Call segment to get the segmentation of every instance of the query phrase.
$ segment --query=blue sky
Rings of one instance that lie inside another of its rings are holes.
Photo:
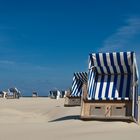
[[[4,90],[10,87],[14,86],[18,87],[26,95],[30,95],[33,90],[38,91],[40,95],[46,95],[50,89],[58,88],[59,89],[66,89],[71,86],[73,73],[79,71],[86,71],[87,69],[88,54],[92,52],[107,51],[135,51],[138,59],[140,57],[140,10],[139,6],[140,4],[139,0],[129,0],[125,1],[119,0],[78,0],[49,0],[51,1],[43,0],[23,0],[14,0],[4,1],[0,0],[0,90]],[[140,61],[138,60],[138,65],[140,65]]]

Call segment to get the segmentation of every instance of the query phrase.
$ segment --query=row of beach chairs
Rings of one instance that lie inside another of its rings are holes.
[[[89,55],[89,59],[88,70],[87,72],[82,72],[74,73],[72,87],[70,91],[68,91],[65,101],[64,106],[68,107],[69,106],[81,106],[81,114],[80,112],[81,119],[86,119],[84,120],[91,119],[124,120],[139,122],[138,105],[139,107],[138,94],[138,78],[139,78],[137,65],[136,61],[136,57],[134,52],[114,52],[112,53],[94,53]]]

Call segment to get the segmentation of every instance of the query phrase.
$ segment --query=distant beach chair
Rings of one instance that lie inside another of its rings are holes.
[[[21,95],[20,91],[16,88],[11,88],[9,89],[8,90],[8,91],[5,96],[6,96],[7,99],[19,99],[19,98]]]
[[[59,99],[61,95],[60,91],[58,90],[51,90],[50,93],[49,97],[52,99]]]
[[[2,91],[3,93],[3,98],[6,98],[7,92],[6,91]]]
[[[60,98],[64,98],[66,96],[67,92],[68,91],[62,90],[61,90],[60,94],[61,92],[60,97]]]
[[[38,93],[34,91],[32,94],[32,97],[38,97]]]
[[[3,91],[0,91],[0,98],[3,98],[4,96],[4,95]]]
[[[89,59],[88,84],[83,86],[83,95],[81,111],[81,119],[110,119],[125,120],[129,120],[137,122],[139,121],[138,110],[138,72],[135,53],[133,52],[116,52],[112,53],[96,53],[90,54]]]
[[[64,106],[66,107],[71,106],[80,106],[81,104],[82,88],[83,84],[86,83],[87,83],[87,73],[85,72],[77,72],[79,73],[74,73],[72,87],[72,89],[68,91],[66,95],[65,100]]]

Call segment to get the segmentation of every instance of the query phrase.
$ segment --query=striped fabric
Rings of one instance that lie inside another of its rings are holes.
[[[119,52],[116,52],[112,53],[98,53],[90,54],[89,65],[89,69],[92,69],[90,68],[95,67],[96,72],[99,74],[128,74],[132,73],[133,56],[134,53],[132,52],[123,52],[117,53]]]
[[[90,100],[115,100],[113,99],[120,100],[126,100],[131,99],[132,88],[132,84],[133,62],[134,52],[123,52],[117,53],[119,52],[115,52],[113,53],[98,53],[90,54],[89,60],[89,64],[88,83],[88,97],[86,97]]]
[[[89,99],[102,100],[115,100],[113,99],[120,100],[128,100],[130,97],[132,81],[132,75],[119,75],[115,74],[117,75],[96,75],[94,80],[92,82],[92,88],[90,88],[89,97]]]
[[[71,97],[81,97],[82,93],[82,89],[83,83],[87,83],[87,73],[85,72],[77,72],[79,73],[74,73],[73,81],[72,86]]]

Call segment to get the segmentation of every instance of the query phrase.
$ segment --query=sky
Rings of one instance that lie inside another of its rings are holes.
[[[138,0],[129,0],[125,1],[119,0],[52,0],[12,0],[0,0],[0,90],[6,90],[11,87],[18,87],[24,95],[31,95],[33,91],[37,91],[41,95],[47,95],[50,89],[67,89],[71,87],[73,74],[75,72],[87,71],[88,67],[88,57],[89,53],[96,52],[129,51],[134,51],[136,52],[138,67],[140,63],[140,7],[139,9],[140,1]]]

